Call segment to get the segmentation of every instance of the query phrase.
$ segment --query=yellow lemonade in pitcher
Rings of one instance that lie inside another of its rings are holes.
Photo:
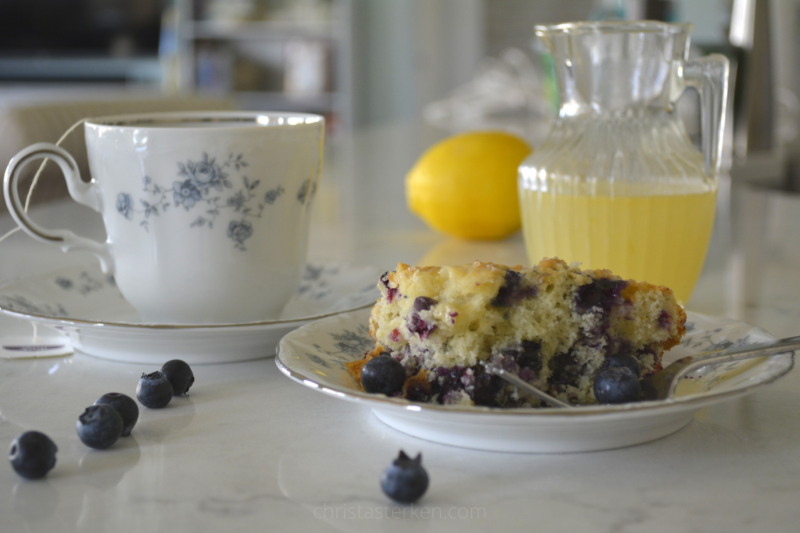
[[[716,188],[709,191],[692,194],[667,194],[619,196],[560,194],[553,191],[520,190],[520,202],[523,213],[525,242],[531,264],[536,264],[544,257],[558,257],[568,262],[581,262],[582,268],[608,269],[624,279],[633,279],[671,288],[680,304],[685,305],[701,272],[713,227],[716,201]]]
[[[535,26],[536,35],[552,55],[559,94],[559,109],[547,136],[518,168],[518,189],[526,248],[532,265],[544,257],[556,256],[568,262],[581,262],[584,268],[608,269],[620,277],[672,288],[678,302],[686,304],[701,272],[713,227],[725,121],[729,64],[725,57],[713,54],[699,59],[687,59],[692,24],[669,24],[652,21],[604,21]],[[702,126],[699,150],[688,135],[676,103],[685,89],[692,86],[702,94],[700,110]]]

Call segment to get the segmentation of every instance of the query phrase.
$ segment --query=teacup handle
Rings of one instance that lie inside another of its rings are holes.
[[[5,200],[11,215],[21,229],[33,238],[43,243],[57,246],[63,251],[86,251],[92,253],[98,257],[103,272],[109,274],[114,273],[114,262],[109,245],[87,238],[78,236],[66,229],[49,230],[41,227],[30,219],[26,213],[18,191],[18,180],[24,167],[31,162],[42,159],[51,159],[61,168],[71,196],[74,200],[99,212],[101,207],[99,198],[92,182],[86,183],[82,181],[77,163],[69,153],[54,144],[46,143],[37,143],[22,150],[12,158],[5,172],[4,183]]]
[[[726,109],[729,71],[729,60],[721,54],[713,54],[684,62],[679,64],[682,70],[680,77],[686,85],[698,89],[701,100],[701,140],[704,159],[704,169],[707,175],[711,176],[719,171],[721,160]],[[679,92],[683,93],[683,86]]]

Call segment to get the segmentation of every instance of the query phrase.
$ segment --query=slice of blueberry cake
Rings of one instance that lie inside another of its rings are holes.
[[[462,266],[436,267],[413,267],[400,263],[396,271],[383,274],[378,285],[382,295],[370,313],[370,333],[377,347],[362,360],[349,363],[347,368],[358,380],[363,366],[373,357],[390,355],[405,368],[407,379],[400,395],[412,401],[489,406],[538,406],[538,401],[520,394],[516,389],[485,370],[485,364],[496,364],[553,395],[574,403],[594,403],[593,381],[606,360],[621,354],[632,355],[639,363],[642,377],[659,370],[663,352],[678,344],[685,331],[686,316],[669,289],[641,282],[625,281],[606,270],[583,271],[558,259],[545,259],[531,269],[478,262]]]

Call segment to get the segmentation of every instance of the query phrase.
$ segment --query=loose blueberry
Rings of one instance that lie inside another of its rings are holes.
[[[172,385],[168,379],[159,371],[148,374],[143,373],[136,389],[136,396],[140,403],[146,407],[151,408],[162,408],[169,404],[174,393]]]
[[[97,404],[86,408],[84,412],[80,415],[76,424],[77,432],[80,439],[85,445],[97,449],[104,449],[114,444],[121,436],[123,429],[123,421],[122,417],[116,409],[110,405],[106,404]]]
[[[641,375],[641,371],[640,364],[634,356],[626,353],[620,353],[608,356],[607,356],[602,365],[600,370],[612,367],[625,367],[630,369],[637,378]]]
[[[624,367],[610,367],[600,371],[596,376],[593,389],[597,401],[602,404],[618,404],[637,401],[641,400],[642,395],[642,391],[638,376],[633,373],[630,368]]]
[[[400,503],[413,503],[423,496],[429,486],[429,478],[427,472],[421,465],[422,457],[420,452],[414,460],[410,458],[401,450],[398,457],[383,473],[380,480],[381,488],[388,497]]]
[[[389,396],[401,391],[406,379],[406,373],[404,367],[397,361],[387,354],[383,354],[370,360],[362,367],[361,376],[361,382],[363,387],[366,392],[375,393],[380,393]]]
[[[107,393],[95,401],[94,405],[105,404],[109,405],[115,408],[123,419],[123,427],[121,436],[129,436],[138,419],[139,413],[139,409],[135,401],[127,395],[120,393]]]
[[[186,362],[177,359],[166,362],[161,368],[161,372],[171,384],[173,388],[173,394],[177,396],[186,394],[195,381],[192,370]]]
[[[37,431],[28,431],[18,436],[12,441],[9,451],[9,459],[13,468],[17,474],[28,479],[38,479],[43,477],[55,466],[57,447],[54,442],[46,435]]]

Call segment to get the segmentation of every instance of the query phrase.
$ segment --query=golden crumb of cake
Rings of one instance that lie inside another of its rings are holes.
[[[486,395],[505,401],[512,397],[482,372],[480,364],[489,360],[504,361],[513,366],[532,384],[571,401],[586,403],[594,401],[592,387],[594,377],[608,355],[623,352],[634,354],[641,366],[643,375],[659,370],[662,353],[677,344],[684,333],[686,316],[669,289],[642,282],[626,281],[606,270],[581,270],[577,264],[569,265],[558,258],[546,258],[530,269],[476,261],[468,265],[436,267],[415,267],[400,263],[395,271],[384,274],[378,284],[382,294],[370,313],[369,331],[380,351],[371,355],[387,352],[403,364],[409,377],[428,380],[431,386],[428,392],[418,383],[413,387],[417,396],[433,395],[439,403],[465,403],[464,393],[474,401],[483,402]],[[491,394],[485,392],[484,382],[491,382]]]

